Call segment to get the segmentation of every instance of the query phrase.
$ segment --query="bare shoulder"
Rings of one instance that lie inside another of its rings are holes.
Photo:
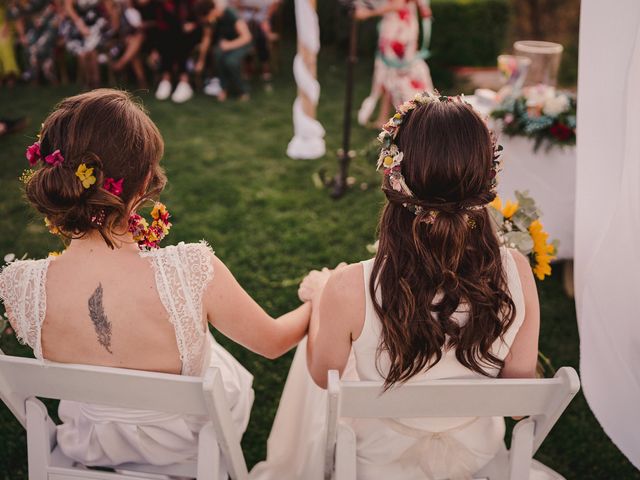
[[[325,288],[326,292],[335,300],[345,300],[354,299],[354,295],[364,296],[363,266],[359,263],[349,265],[338,270],[334,271],[329,279]]]
[[[508,250],[515,262],[520,280],[524,290],[526,290],[531,287],[535,288],[535,281],[533,277],[532,269],[528,258],[519,251],[515,249],[510,249]]]
[[[363,328],[365,313],[365,295],[363,273],[363,268],[361,264],[352,264],[333,272],[323,291],[321,305],[321,315],[323,323],[336,323],[341,329],[345,327],[349,330],[350,335],[353,340],[358,338]]]

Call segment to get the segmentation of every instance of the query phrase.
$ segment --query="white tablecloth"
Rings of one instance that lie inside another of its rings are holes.
[[[541,220],[551,239],[559,239],[558,259],[572,259],[574,252],[575,178],[576,180],[576,147],[554,147],[547,151],[543,145],[537,152],[533,152],[533,141],[523,137],[509,137],[503,134],[499,138],[499,142],[504,147],[502,171],[498,178],[498,193],[503,200],[515,200],[514,192],[528,190],[542,213]]]

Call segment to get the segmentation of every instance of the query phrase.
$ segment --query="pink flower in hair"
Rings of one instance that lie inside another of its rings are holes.
[[[114,195],[119,196],[122,194],[123,188],[123,177],[116,181],[114,178],[107,177],[104,182],[103,188]]]
[[[59,149],[57,149],[51,154],[46,156],[44,160],[45,160],[45,162],[53,166],[57,166],[63,163],[64,159],[64,158]]]
[[[31,167],[35,166],[41,157],[40,148],[40,142],[35,142],[27,148],[25,156],[29,163]]]

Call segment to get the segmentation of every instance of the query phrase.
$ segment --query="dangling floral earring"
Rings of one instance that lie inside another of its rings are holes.
[[[165,205],[160,202],[156,202],[152,210],[151,215],[153,219],[150,226],[145,218],[134,212],[131,215],[128,222],[128,229],[141,250],[148,250],[154,248],[159,248],[159,243],[169,232],[172,225],[169,221],[170,215]]]

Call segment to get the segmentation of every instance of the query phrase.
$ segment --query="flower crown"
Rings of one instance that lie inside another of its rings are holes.
[[[410,198],[416,197],[406,183],[401,171],[401,164],[404,156],[394,141],[407,114],[421,105],[437,102],[462,102],[468,104],[461,96],[441,96],[435,93],[427,92],[418,93],[413,99],[401,104],[395,114],[384,126],[377,138],[382,145],[377,164],[377,170],[383,169],[384,175],[393,191],[399,192]],[[495,194],[497,190],[497,174],[500,170],[502,146],[497,144],[495,135],[491,133],[493,152],[490,191]],[[407,202],[402,205],[417,215],[423,214],[424,210],[422,206]],[[427,212],[426,222],[432,224],[439,213],[437,209],[432,209]],[[478,210],[486,207],[483,205],[460,207],[464,210]]]

